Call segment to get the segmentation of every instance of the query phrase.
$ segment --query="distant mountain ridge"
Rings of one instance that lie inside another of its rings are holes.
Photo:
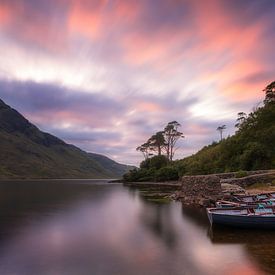
[[[72,145],[66,143],[62,140],[50,134],[41,131],[18,112],[6,104],[0,98],[0,178],[119,178],[132,167],[118,163],[102,155],[92,153],[88,153]]]

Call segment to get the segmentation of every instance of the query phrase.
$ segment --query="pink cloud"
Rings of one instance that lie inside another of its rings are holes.
[[[160,112],[162,111],[162,107],[160,105],[156,104],[157,103],[142,101],[144,102],[139,102],[136,106],[138,111],[141,112]]]
[[[10,20],[12,16],[12,11],[8,5],[3,5],[1,6],[0,4],[0,23],[2,26],[3,28],[3,25],[7,24]],[[1,25],[0,27],[1,29]]]
[[[83,35],[93,40],[97,40],[105,36],[112,29],[113,31],[117,30],[119,33],[119,28],[123,28],[123,25],[130,23],[136,20],[138,16],[140,10],[140,6],[138,2],[117,1],[111,2],[106,0],[90,1],[80,0],[82,1],[72,1],[69,12],[68,19],[68,29],[70,33],[78,35]]]
[[[79,33],[84,35],[92,39],[100,37],[102,32],[103,24],[102,15],[104,11],[105,5],[106,7],[107,1],[97,1],[90,9],[87,1],[73,1],[69,12],[68,21],[68,28],[70,32],[75,33]]]

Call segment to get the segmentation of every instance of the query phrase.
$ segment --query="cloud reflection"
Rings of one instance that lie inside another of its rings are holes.
[[[37,222],[29,212],[29,222],[22,220],[13,238],[7,239],[0,254],[0,272],[7,271],[13,274],[27,274],[31,273],[40,274],[100,274],[180,274],[184,273],[191,274],[227,274],[227,272],[254,272],[254,274],[261,274],[250,261],[241,245],[213,245],[207,237],[204,229],[193,223],[187,218],[180,215],[181,211],[180,204],[176,203],[162,206],[145,203],[139,199],[131,197],[123,187],[111,188],[108,194],[96,200],[90,200],[89,195],[73,202],[64,206],[56,208],[54,212],[50,212]],[[169,236],[173,236],[172,240]]]

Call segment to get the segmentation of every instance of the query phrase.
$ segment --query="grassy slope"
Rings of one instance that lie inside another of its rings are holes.
[[[103,155],[93,153],[89,153],[89,156],[94,160],[101,164],[104,167],[108,168],[109,171],[114,174],[117,175],[121,176],[122,175],[131,169],[135,168],[133,167],[135,166],[131,166],[118,163],[107,157]]]
[[[250,114],[247,120],[237,132],[236,134],[218,143],[214,143],[201,149],[198,153],[177,162],[183,169],[183,173],[190,174],[207,174],[243,170],[274,169],[275,167],[275,104],[273,103],[260,108],[251,114]]]
[[[121,176],[129,167],[117,163],[113,166],[109,167],[107,162],[101,162],[98,158],[94,158],[93,154],[89,154],[72,145],[67,144],[61,140],[49,134],[41,132],[37,127],[30,123],[20,114],[15,110],[6,105],[4,102],[0,101],[0,178],[11,178],[15,177],[26,178],[115,178]]]

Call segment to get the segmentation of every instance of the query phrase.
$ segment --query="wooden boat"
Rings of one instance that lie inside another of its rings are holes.
[[[257,204],[262,204],[266,206],[275,206],[275,194],[274,192],[272,193],[264,193],[256,195],[244,195],[234,196],[233,195],[232,200],[228,201],[224,200],[220,200],[216,202],[216,207],[219,208],[223,208],[240,207],[249,206],[253,207],[259,205]]]
[[[224,208],[241,207],[256,207],[260,204],[264,205],[265,206],[275,206],[275,200],[273,199],[269,200],[266,200],[250,202],[234,202],[230,201],[222,200],[217,201],[215,204],[217,208]]]
[[[275,229],[275,207],[271,207],[269,206],[265,207],[264,205],[260,205],[256,207],[244,207],[222,208],[207,208],[207,212],[208,218],[211,224],[211,225],[216,224],[224,225],[228,226],[248,228],[260,228]]]

